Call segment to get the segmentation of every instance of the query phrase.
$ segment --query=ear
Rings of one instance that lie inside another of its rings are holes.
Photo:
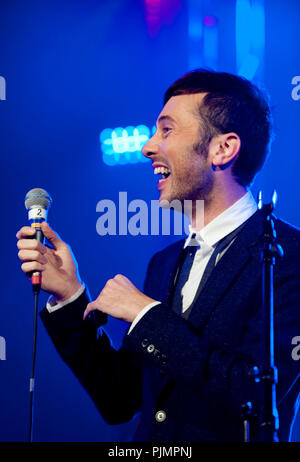
[[[210,150],[212,166],[213,170],[219,169],[223,170],[231,165],[237,157],[239,153],[241,145],[241,141],[239,137],[236,133],[232,132],[233,133],[229,133],[218,135],[211,140]]]

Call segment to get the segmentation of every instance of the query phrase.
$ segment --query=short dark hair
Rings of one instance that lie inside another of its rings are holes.
[[[164,105],[173,96],[184,94],[207,93],[201,104],[201,118],[205,126],[207,147],[214,135],[234,132],[241,138],[241,148],[232,170],[237,182],[244,186],[251,185],[257,173],[262,167],[269,152],[272,136],[272,120],[270,108],[265,94],[255,85],[247,79],[233,74],[203,69],[197,69],[186,74],[174,82],[167,90],[164,97]]]

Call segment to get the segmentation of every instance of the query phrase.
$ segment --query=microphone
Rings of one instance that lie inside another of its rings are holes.
[[[44,189],[38,188],[34,188],[27,193],[25,197],[25,206],[28,212],[28,219],[31,227],[36,230],[36,235],[34,236],[39,242],[43,243],[44,239],[44,236],[41,229],[41,224],[43,221],[47,221],[47,214],[52,202],[51,196]],[[41,285],[41,272],[33,272],[31,278],[32,288],[34,293],[37,294],[39,293]]]

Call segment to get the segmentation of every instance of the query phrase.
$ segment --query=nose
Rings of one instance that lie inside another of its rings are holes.
[[[157,153],[158,149],[158,145],[155,140],[155,133],[145,144],[142,149],[142,153],[145,157],[150,158]]]

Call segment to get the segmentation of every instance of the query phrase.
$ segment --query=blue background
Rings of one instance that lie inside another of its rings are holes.
[[[217,53],[210,58],[192,34],[189,25],[197,9],[194,1],[166,0],[167,7],[158,11],[157,27],[149,26],[149,1],[130,0],[12,1],[0,3],[0,75],[6,79],[6,101],[0,101],[1,205],[1,289],[0,334],[6,341],[6,360],[0,361],[0,441],[27,441],[29,410],[28,385],[31,365],[33,322],[33,299],[28,281],[21,272],[16,249],[16,231],[27,222],[24,200],[25,192],[34,187],[43,187],[53,196],[53,205],[49,215],[49,222],[71,246],[80,264],[80,273],[95,299],[108,278],[123,273],[142,289],[147,264],[152,254],[169,243],[175,237],[157,236],[99,236],[96,231],[96,204],[102,199],[118,200],[118,191],[128,191],[128,201],[142,199],[148,202],[157,198],[156,182],[149,164],[118,165],[111,167],[103,164],[98,135],[104,128],[144,124],[151,128],[161,108],[163,93],[172,82],[197,64],[204,65],[211,59],[216,69],[236,73],[235,0],[197,2],[202,15],[213,15],[217,20]],[[274,113],[276,135],[270,159],[254,185],[254,194],[262,187],[267,200],[275,187],[279,197],[277,214],[295,225],[300,226],[299,173],[299,130],[300,102],[292,99],[292,78],[300,73],[299,25],[300,7],[298,0],[265,0],[265,44],[263,57],[255,79],[269,92]],[[114,427],[105,424],[89,397],[57,354],[43,327],[39,324],[37,357],[34,441],[126,441],[130,439],[135,422]],[[115,344],[119,346],[125,327],[123,323],[110,319],[108,329]],[[293,436],[294,441],[300,441],[300,421],[298,417]],[[44,306],[47,295],[42,293],[39,305]]]

